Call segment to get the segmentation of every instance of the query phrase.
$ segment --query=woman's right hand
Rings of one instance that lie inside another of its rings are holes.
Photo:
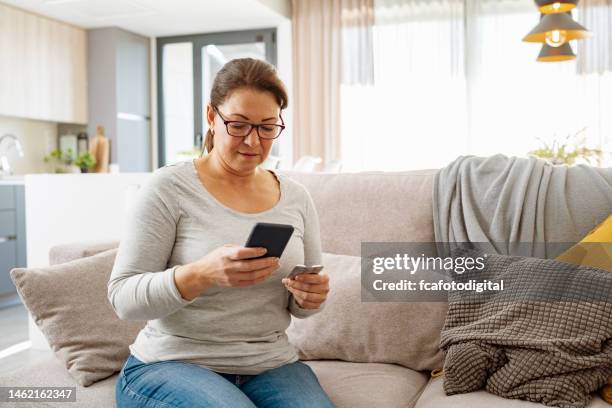
[[[231,244],[227,244],[217,248],[195,262],[181,266],[175,270],[175,282],[178,290],[185,299],[190,300],[196,297],[209,287],[243,287],[257,284],[265,280],[280,267],[279,259],[274,257],[267,257],[256,259],[251,259],[265,254],[266,248],[250,248]]]
[[[279,268],[279,262],[278,258],[272,257],[267,257],[256,259],[248,259],[263,255],[267,252],[265,248],[250,248],[231,244],[227,244],[214,250],[207,255],[192,264],[195,271],[199,273],[203,280],[211,286],[234,287],[241,287],[253,285],[261,282],[268,278],[271,274]]]

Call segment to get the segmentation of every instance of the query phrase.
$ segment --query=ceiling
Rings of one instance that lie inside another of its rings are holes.
[[[198,33],[253,29],[258,28],[275,27],[286,20],[289,13],[289,0],[120,0],[0,0],[0,2],[75,25],[83,28],[118,27],[147,36],[156,37]]]

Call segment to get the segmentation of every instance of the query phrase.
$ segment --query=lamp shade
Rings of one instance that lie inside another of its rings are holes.
[[[541,13],[545,14],[556,13],[563,13],[569,11],[573,9],[577,6],[578,0],[553,0],[555,1],[547,0],[534,0],[539,9]]]
[[[559,47],[552,47],[546,44],[543,45],[539,55],[536,61],[543,62],[555,62],[572,60],[576,58],[576,56],[573,51],[569,43],[565,43]]]
[[[539,24],[526,35],[522,40],[526,42],[535,42],[548,43],[553,46],[547,39],[551,41],[551,34],[554,34],[555,39],[560,45],[568,41],[587,38],[592,34],[584,27],[573,20],[570,13],[555,13],[553,14],[543,14]]]

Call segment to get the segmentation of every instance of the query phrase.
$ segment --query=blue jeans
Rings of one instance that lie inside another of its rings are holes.
[[[241,375],[218,373],[194,364],[175,361],[166,361],[151,363],[144,363],[131,354],[122,367],[116,386],[116,397],[117,407],[194,408],[204,407],[225,408],[324,408],[335,407],[323,390],[310,367],[299,361],[292,363],[254,375]]]

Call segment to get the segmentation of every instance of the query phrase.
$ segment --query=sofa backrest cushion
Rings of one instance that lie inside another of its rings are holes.
[[[359,256],[361,242],[434,242],[432,200],[432,185],[434,176],[437,170],[424,170],[407,172],[372,172],[332,174],[328,173],[307,173],[284,171],[282,173],[304,185],[312,196],[319,217],[323,252]]]
[[[323,252],[359,256],[361,242],[434,242],[432,200],[434,175],[438,170],[425,170],[401,172],[321,173],[307,173],[284,170],[279,172],[303,184],[312,196],[320,221],[322,248]],[[118,241],[61,245],[50,249],[50,264],[60,263],[94,254],[101,251],[117,247]]]
[[[86,257],[92,256],[105,251],[119,247],[119,241],[106,241],[104,242],[88,242],[64,244],[54,246],[50,249],[49,256],[49,265],[55,265]]]

